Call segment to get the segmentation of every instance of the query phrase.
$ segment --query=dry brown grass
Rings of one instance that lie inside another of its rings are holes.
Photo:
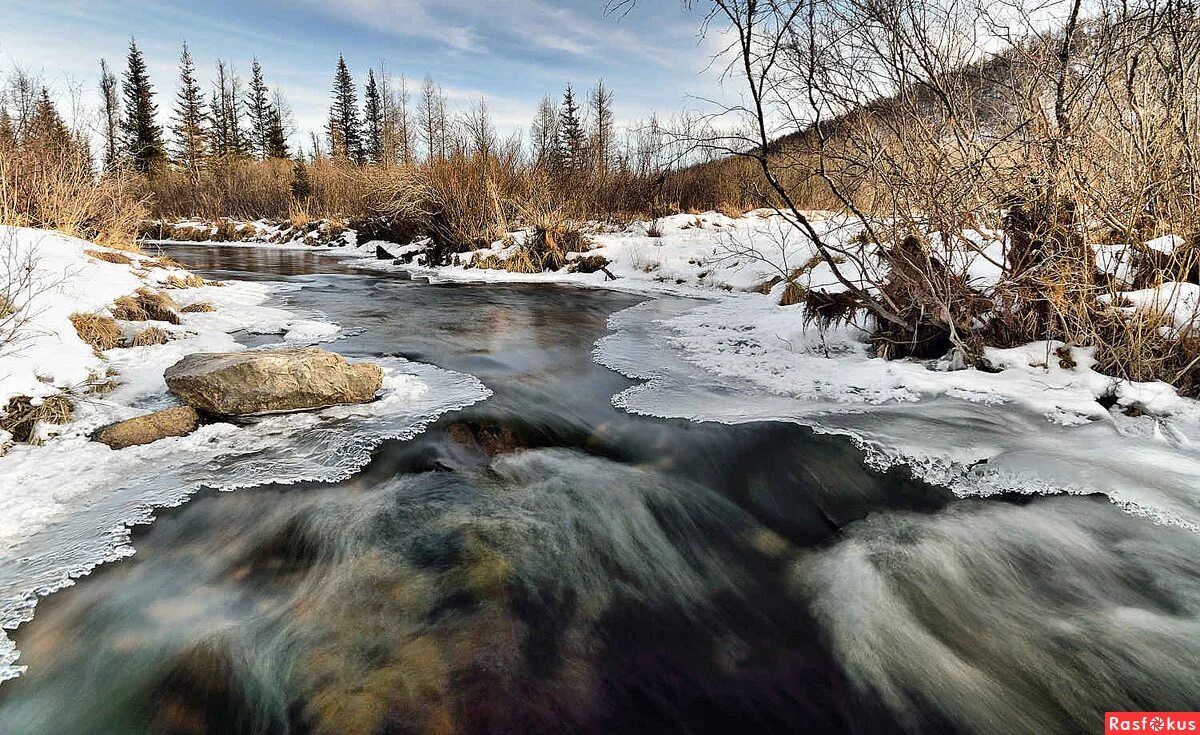
[[[138,223],[145,214],[144,200],[137,192],[138,180],[126,173],[112,172],[98,177],[93,174],[89,161],[72,148],[43,147],[31,144],[10,146],[0,156],[0,224],[44,228],[92,241],[99,245],[115,249],[137,251],[136,236]]]
[[[91,313],[73,313],[69,318],[78,335],[83,341],[99,351],[109,350],[117,346],[120,338],[120,330],[113,318]]]
[[[125,321],[145,321],[149,319],[149,315],[141,305],[138,299],[133,296],[122,296],[115,300],[113,305],[109,308],[114,319]]]
[[[142,265],[148,268],[177,269],[183,269],[183,265],[177,261],[165,256],[159,256],[155,258],[143,260]]]
[[[158,327],[151,327],[137,333],[130,341],[129,346],[134,347],[151,346],[165,344],[170,340],[170,335],[164,330]]]
[[[217,311],[209,302],[197,302],[181,308],[181,313],[209,313]]]
[[[785,286],[778,303],[781,306],[790,306],[803,303],[806,296],[806,290],[801,286],[795,282],[789,280]]]
[[[130,265],[133,261],[130,257],[118,252],[91,250],[84,250],[85,255],[105,262],[122,265]]]
[[[1117,377],[1139,382],[1160,380],[1174,385],[1184,396],[1200,396],[1200,336],[1190,332],[1178,332],[1170,316],[1151,310],[1138,310],[1130,314],[1110,309],[1097,314],[1093,324],[1097,366],[1101,372]]]
[[[70,400],[65,394],[60,393],[44,398],[35,404],[33,399],[27,396],[18,396],[11,398],[0,416],[0,429],[11,433],[16,442],[30,442],[34,437],[34,433],[39,422],[61,425],[70,421],[73,415],[73,407]]]
[[[115,319],[123,321],[146,321],[150,320],[163,321],[173,324],[179,324],[180,320],[177,311],[179,307],[174,300],[165,294],[143,287],[137,291],[134,295],[119,297],[109,309]]]
[[[194,274],[189,273],[185,276],[170,275],[164,283],[164,287],[171,289],[184,289],[201,287],[207,284],[204,279]]]

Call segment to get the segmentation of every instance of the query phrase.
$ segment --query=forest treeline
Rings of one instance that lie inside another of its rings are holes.
[[[186,43],[181,48],[173,98],[161,96],[136,41],[131,39],[120,75],[102,59],[98,86],[98,151],[93,154],[88,126],[68,127],[48,89],[26,71],[14,70],[0,95],[0,147],[7,218],[103,238],[99,211],[75,225],[62,223],[87,204],[109,215],[118,197],[133,215],[111,226],[113,242],[131,237],[129,222],[142,218],[199,217],[309,221],[326,217],[389,224],[402,234],[424,231],[438,236],[449,250],[467,247],[501,238],[510,226],[552,213],[559,217],[608,219],[650,216],[680,208],[679,182],[668,173],[694,151],[678,147],[657,118],[618,127],[615,121],[613,92],[602,80],[583,93],[568,82],[560,95],[545,95],[527,129],[501,136],[483,98],[463,109],[452,109],[444,91],[428,74],[418,86],[381,68],[371,68],[358,81],[341,55],[333,68],[329,111],[324,129],[301,137],[284,94],[271,86],[260,62],[252,60],[248,81],[229,62],[217,60],[212,78],[204,83]],[[69,198],[80,204],[64,212],[62,198],[47,192],[50,175],[74,182]],[[85,181],[95,182],[95,191],[82,197]]]

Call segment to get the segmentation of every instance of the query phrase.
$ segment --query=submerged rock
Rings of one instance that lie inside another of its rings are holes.
[[[371,362],[350,364],[339,354],[316,348],[219,353],[197,353],[189,355],[167,369],[163,375],[171,392],[186,403],[204,413],[219,415],[243,415],[267,412],[300,410],[342,404],[372,401],[382,384],[382,369]]]
[[[199,419],[197,412],[191,406],[181,406],[130,419],[103,427],[96,432],[92,439],[117,449],[147,444],[169,437],[185,436],[197,428]]]

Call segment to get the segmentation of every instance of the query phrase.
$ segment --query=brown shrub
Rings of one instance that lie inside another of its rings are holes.
[[[60,393],[43,398],[37,405],[29,396],[16,396],[10,399],[0,418],[0,429],[10,432],[17,442],[28,442],[32,439],[37,423],[66,424],[73,416],[73,406],[65,394]]]
[[[99,176],[94,175],[88,152],[73,145],[42,145],[40,140],[25,144],[9,145],[0,157],[0,224],[26,226],[54,230],[67,235],[92,241],[104,247],[136,251],[137,226],[144,213],[144,200],[134,189],[140,184],[137,178],[124,172],[106,172]]]
[[[93,250],[84,250],[85,255],[92,257],[96,259],[110,263],[122,265],[128,265],[132,263],[132,259],[125,255],[117,252]]]
[[[113,318],[91,313],[73,313],[69,318],[78,335],[83,341],[99,351],[113,349],[117,344],[120,338],[120,331]]]
[[[1097,368],[1103,373],[1138,382],[1161,380],[1175,386],[1183,396],[1200,396],[1200,337],[1193,333],[1176,331],[1172,318],[1157,311],[1141,310],[1128,314],[1112,308],[1098,314],[1094,322]]]
[[[170,335],[164,330],[158,327],[151,327],[136,334],[130,341],[130,347],[136,347],[166,344],[170,339]]]
[[[209,302],[197,302],[184,307],[181,309],[181,313],[207,313],[217,311]]]

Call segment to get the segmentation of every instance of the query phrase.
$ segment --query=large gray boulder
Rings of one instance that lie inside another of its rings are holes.
[[[198,414],[190,405],[163,410],[152,414],[140,416],[103,427],[93,435],[93,439],[116,449],[147,444],[169,437],[177,437],[187,435],[198,427]]]
[[[169,390],[187,404],[206,414],[223,415],[239,415],[308,409],[341,404],[368,402],[374,398],[382,383],[382,369],[371,363],[349,364],[342,355],[316,348],[218,353],[195,353],[187,356],[166,370],[164,376]]]

